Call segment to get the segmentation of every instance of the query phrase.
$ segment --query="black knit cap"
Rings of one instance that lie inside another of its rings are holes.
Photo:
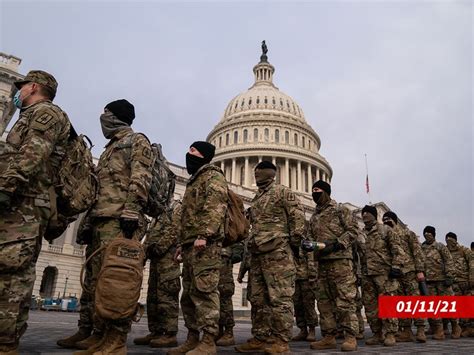
[[[388,218],[389,218],[395,222],[395,224],[398,224],[398,219],[397,215],[393,212],[391,211],[389,211],[385,213],[384,212],[383,219]]]
[[[276,171],[277,169],[277,168],[273,163],[269,161],[264,160],[262,161],[256,165],[255,170],[260,169],[272,169]]]
[[[213,158],[215,153],[215,147],[213,144],[203,141],[194,141],[196,142],[192,143],[190,147],[193,147],[199,151],[203,156],[206,163],[210,163]]]
[[[446,235],[446,239],[449,238],[451,238],[457,241],[457,236],[456,234],[452,232],[448,232]]]
[[[331,195],[331,186],[326,182],[322,180],[319,180],[315,182],[312,187],[313,189],[315,188],[319,188],[326,192],[329,195]]]
[[[124,99],[121,99],[111,102],[104,107],[112,112],[119,120],[128,124],[131,125],[135,117],[135,112],[134,107],[131,103]]]
[[[436,231],[435,227],[431,226],[426,226],[423,231],[423,234],[428,233],[432,234],[434,236],[436,235]]]
[[[376,207],[368,205],[365,205],[362,210],[362,214],[366,212],[372,214],[377,220],[377,211]]]

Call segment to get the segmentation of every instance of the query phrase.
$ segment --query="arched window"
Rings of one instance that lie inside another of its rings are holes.
[[[303,135],[302,140],[302,147],[305,148],[305,138]]]
[[[230,141],[229,134],[228,132],[226,135],[226,145],[229,145],[230,142],[228,141]]]
[[[264,136],[265,142],[268,142],[269,140],[269,130],[270,129],[266,128],[264,130]]]
[[[219,148],[221,148],[222,144],[222,136],[220,136],[219,139]]]
[[[234,144],[237,144],[238,142],[238,131],[234,131]]]
[[[243,186],[244,186],[245,182],[245,165],[242,164],[240,168],[240,185]]]
[[[285,131],[285,143],[289,144],[289,131]]]
[[[311,150],[311,140],[308,140],[308,149]]]
[[[248,139],[248,133],[247,129],[244,129],[243,134],[243,142],[246,143],[247,143]]]
[[[258,129],[256,128],[254,129],[253,140],[254,142],[258,142]]]
[[[279,143],[280,138],[279,135],[279,129],[276,129],[275,132],[275,142],[278,143]]]
[[[298,145],[298,136],[296,132],[294,135],[294,145]]]

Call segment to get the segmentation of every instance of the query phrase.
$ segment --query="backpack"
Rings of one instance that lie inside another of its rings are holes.
[[[224,227],[224,231],[225,237],[223,243],[223,247],[229,246],[235,243],[240,242],[246,239],[248,235],[250,223],[245,216],[245,211],[243,202],[241,198],[235,193],[230,189],[228,189],[228,204],[226,213],[225,218]]]

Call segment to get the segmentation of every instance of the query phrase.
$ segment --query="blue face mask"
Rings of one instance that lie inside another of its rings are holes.
[[[21,109],[23,104],[23,100],[20,97],[21,92],[19,89],[14,96],[13,101],[14,105],[19,109]]]

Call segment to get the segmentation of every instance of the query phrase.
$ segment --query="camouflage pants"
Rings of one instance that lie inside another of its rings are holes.
[[[469,282],[465,281],[467,282],[458,282],[454,283],[452,287],[453,289],[454,295],[459,296],[474,296],[474,289],[469,286]],[[474,327],[474,319],[464,319],[464,318],[459,320],[460,325],[464,328],[467,327]]]
[[[336,335],[337,329],[337,319],[339,319],[343,330],[346,334],[354,336],[359,332],[358,320],[356,314],[356,279],[353,268],[352,260],[346,259],[340,259],[336,260],[325,260],[319,262],[318,275],[319,275],[317,283],[318,287],[317,300],[318,309],[320,314],[320,320],[321,330],[324,334],[331,335]]]
[[[318,316],[315,309],[315,300],[314,285],[307,279],[296,280],[295,287],[295,292],[293,296],[294,307],[295,313],[296,323],[299,328],[313,327],[317,326],[318,322]]]
[[[179,277],[170,278],[160,274],[160,269],[157,260],[150,260],[150,272],[148,281],[147,302],[147,308],[148,328],[151,333],[164,334],[164,333],[173,335],[177,334],[178,330],[179,302],[179,294],[181,286]],[[179,269],[179,265],[175,266]]]
[[[372,331],[372,333],[383,332],[383,334],[394,333],[398,330],[398,322],[396,318],[390,318],[380,319],[378,316],[378,296],[382,295],[387,296],[395,296],[399,287],[398,281],[394,279],[390,279],[387,275],[374,275],[372,276],[364,276],[362,280],[362,296],[368,322]]]
[[[235,289],[235,285],[233,275],[233,265],[229,257],[222,257],[222,261],[220,271],[220,275],[218,288],[219,292],[220,300],[220,311],[219,326],[224,327],[227,329],[232,329],[235,325],[233,310],[232,296],[234,295]]]
[[[420,295],[419,286],[418,282],[416,278],[416,273],[413,271],[405,274],[400,278],[398,280],[399,284],[399,288],[398,293],[400,295],[412,296],[416,296]],[[408,318],[404,318],[399,320],[399,325],[402,327],[411,327],[412,319]],[[416,327],[420,327],[425,325],[425,319],[418,318],[413,320]]]
[[[250,273],[248,277],[247,290],[247,298],[251,305],[251,317],[252,327],[251,332],[253,335],[258,334],[259,339],[264,339],[268,338],[271,334],[270,321],[271,323],[271,311],[270,307],[266,305],[258,311],[254,301],[252,297],[251,280]],[[257,312],[261,318],[266,320],[265,322],[261,322],[258,324],[254,321],[257,316]]]
[[[358,330],[359,334],[363,334],[365,329],[364,319],[362,315],[363,301],[361,292],[359,288],[360,287],[356,287],[357,294],[356,295],[356,314],[358,321]]]
[[[430,296],[450,296],[454,295],[453,290],[451,286],[445,286],[443,281],[431,281],[427,282],[427,286]],[[442,324],[442,318],[429,318],[428,320],[430,325],[432,329]],[[456,318],[449,319],[452,325],[458,324],[458,319]]]
[[[215,243],[207,246],[202,252],[196,252],[192,244],[183,248],[182,252],[183,256],[183,263],[182,276],[183,290],[181,298],[181,305],[186,327],[191,330],[204,331],[215,336],[218,336],[218,326],[220,310],[219,293],[218,289],[221,247],[220,243]]]
[[[86,268],[84,283],[84,288],[81,297],[80,303],[81,305],[80,318],[78,323],[80,327],[89,328],[93,328],[95,332],[103,333],[106,328],[114,328],[119,331],[127,334],[131,328],[131,318],[115,320],[107,320],[101,319],[95,315],[94,306],[95,291],[98,277],[102,264],[102,258],[103,252],[98,252],[90,261]],[[86,256],[89,252],[91,254],[103,246],[106,246],[115,238],[122,234],[120,226],[119,220],[114,218],[98,218],[92,221],[93,226],[92,235],[92,244],[86,248]],[[141,226],[140,231],[145,227]]]
[[[258,339],[265,340],[269,334],[262,333],[270,329],[272,335],[279,337],[284,342],[289,342],[292,336],[293,318],[293,311],[294,307],[292,298],[295,290],[295,284],[296,268],[294,263],[292,254],[289,248],[283,249],[279,248],[275,250],[262,254],[252,254],[249,279],[251,283],[252,295],[252,308],[255,307],[255,315],[252,324],[252,334]]]
[[[50,213],[48,208],[36,207],[32,198],[17,198],[10,211],[0,211],[0,344],[9,344],[18,342],[21,336],[26,330],[29,310],[34,282],[36,277],[35,270],[36,263],[41,247],[41,243],[49,217]]]

